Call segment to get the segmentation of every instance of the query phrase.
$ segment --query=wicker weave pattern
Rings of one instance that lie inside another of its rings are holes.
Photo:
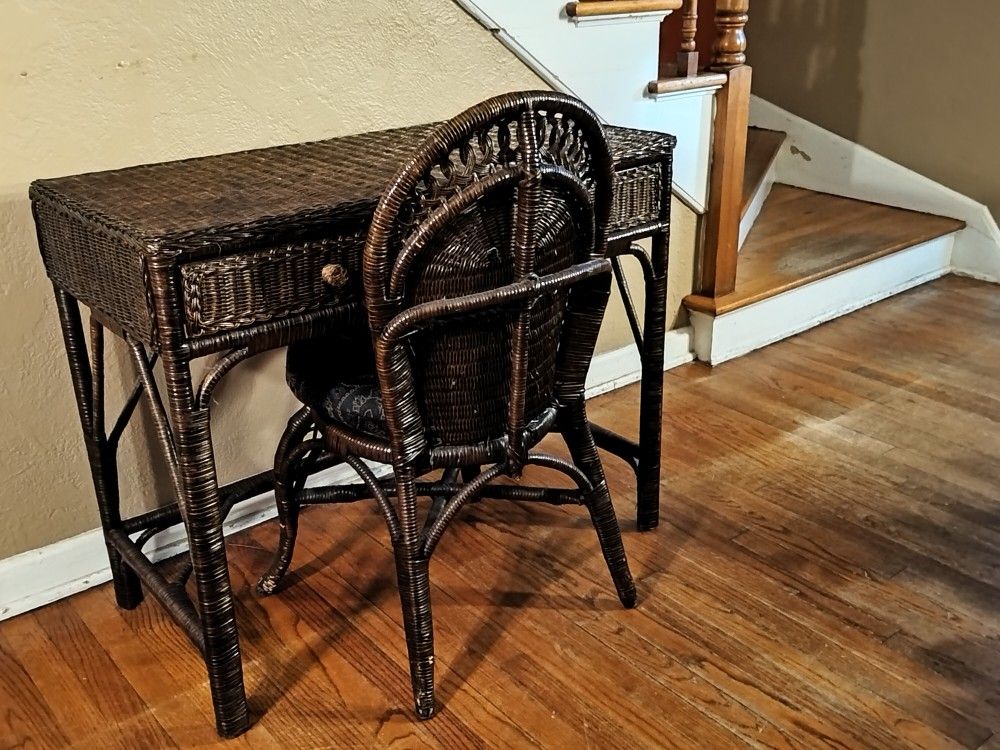
[[[665,183],[662,173],[662,166],[657,163],[630,168],[616,174],[614,190],[614,197],[609,225],[612,230],[624,230],[655,222],[661,219],[662,187]]]
[[[181,267],[185,316],[189,334],[193,337],[235,329],[360,298],[360,274],[355,273],[348,285],[336,291],[322,281],[321,270],[327,264],[336,263],[347,269],[358,269],[364,237],[348,235],[189,263]]]
[[[43,260],[48,275],[57,285],[143,341],[153,342],[153,308],[144,257],[133,248],[124,247],[121,239],[98,222],[86,224],[67,214],[57,203],[35,203],[34,208]]]
[[[329,302],[315,285],[314,271],[324,265],[325,241],[334,247],[358,237],[365,230],[382,191],[406,153],[413,150],[434,127],[429,124],[326,140],[38,181],[30,189],[37,213],[47,270],[54,281],[145,344],[157,345],[154,315],[145,269],[148,255],[168,255],[184,266],[181,282],[191,337],[221,332],[318,309]],[[618,170],[610,230],[623,229],[661,220],[659,167],[648,163],[668,156],[675,142],[673,136],[608,127],[608,141]],[[448,177],[457,185],[466,184],[517,152],[516,134],[501,122],[479,147],[479,172],[464,170],[460,157],[455,159]],[[587,157],[565,134],[543,121],[539,129],[543,161],[565,165]],[[347,256],[349,272],[359,268],[357,252]],[[241,255],[215,265],[183,265]],[[322,252],[295,252],[293,246],[316,248],[321,242]],[[284,251],[287,268],[279,269],[277,259]],[[226,299],[227,284],[235,298]],[[489,158],[481,160],[485,143]]]
[[[42,258],[51,277],[118,604],[131,610],[148,594],[159,600],[204,657],[218,732],[225,737],[242,733],[250,725],[222,526],[233,505],[273,488],[283,511],[281,554],[290,554],[298,510],[289,493],[301,491],[301,501],[341,502],[374,496],[398,543],[397,565],[409,639],[417,650],[412,674],[422,715],[432,707],[432,667],[426,559],[459,506],[474,496],[587,504],[622,601],[635,599],[594,442],[627,460],[637,473],[637,526],[649,530],[658,522],[662,361],[672,136],[607,127],[618,182],[609,251],[616,266],[632,237],[652,236],[652,255],[640,255],[646,288],[642,333],[636,337],[643,361],[639,443],[589,425],[582,404],[582,384],[607,295],[591,287],[589,300],[562,310],[539,305],[497,336],[494,325],[478,341],[487,361],[509,359],[511,347],[501,344],[526,330],[536,331],[517,367],[502,371],[503,378],[526,376],[514,411],[503,398],[489,405],[496,415],[472,415],[467,422],[493,436],[500,413],[541,414],[529,424],[519,417],[503,431],[516,439],[490,439],[472,446],[438,445],[415,455],[437,466],[462,466],[440,484],[420,483],[413,462],[399,465],[394,483],[380,483],[352,451],[390,463],[394,452],[384,440],[324,430],[325,441],[307,439],[315,424],[308,409],[295,416],[278,450],[277,485],[270,471],[220,486],[215,469],[209,419],[213,390],[234,366],[258,352],[319,336],[356,331],[359,312],[357,238],[367,231],[380,197],[407,153],[431,133],[431,125],[332,140],[36,182],[30,190]],[[138,409],[147,409],[178,502],[128,519],[121,515],[116,459],[122,434]],[[538,166],[562,165],[579,175],[580,150],[543,126],[516,133],[510,129],[512,158],[536,155]],[[104,328],[126,339],[138,377],[116,416],[104,394]],[[142,549],[159,530],[184,523],[190,545],[189,561],[169,580]],[[561,471],[574,479],[576,491],[489,484],[501,471],[514,470],[521,459]],[[299,482],[343,452],[365,484],[304,491]],[[550,408],[550,380],[530,373],[551,371],[552,346],[540,346],[559,337],[559,319],[572,319],[582,332],[571,337],[555,367],[562,372],[557,409]],[[553,428],[563,432],[573,453],[573,463],[524,451]],[[439,519],[431,517],[415,542],[412,510],[415,493],[448,500]],[[336,293],[317,289],[320,267],[339,258],[344,264],[324,274],[332,283],[349,282]],[[504,282],[485,265],[480,275],[469,274],[469,290]],[[193,376],[192,359],[224,351],[200,381]],[[409,510],[406,519],[396,517],[387,497],[395,492]],[[561,258],[561,239],[535,239]],[[477,464],[509,459],[477,476]],[[79,303],[91,308],[88,338]],[[279,557],[273,581],[289,562]],[[443,403],[449,389],[428,397]],[[526,100],[543,101],[549,94],[534,94]]]
[[[262,593],[272,593],[290,563],[301,503],[373,498],[379,505],[393,544],[416,713],[425,720],[434,713],[434,650],[428,562],[448,523],[467,501],[491,491],[490,481],[501,476],[520,478],[524,465],[539,464],[568,474],[578,489],[561,493],[538,487],[513,487],[519,498],[580,503],[588,509],[621,603],[633,607],[637,596],[604,475],[586,415],[584,383],[609,295],[612,269],[606,235],[613,190],[612,162],[602,129],[591,111],[570,96],[538,92],[497,97],[470,109],[433,131],[391,181],[373,216],[363,258],[363,283],[386,431],[359,433],[351,415],[314,406],[291,419],[276,456],[276,495],[282,535],[272,565],[257,586]],[[354,466],[365,485],[304,491],[303,464],[324,449]],[[415,480],[438,466],[446,468],[437,511],[418,523],[416,497],[430,494]],[[573,463],[533,450],[540,439],[558,425],[573,456]],[[360,460],[392,461],[396,503]],[[326,440],[304,440],[309,421],[316,423]],[[299,393],[314,390],[299,382]]]
[[[433,130],[433,123],[331,139],[36,181],[30,192],[34,199],[56,201],[71,207],[85,222],[96,219],[144,244],[153,242],[150,252],[173,250],[189,253],[212,252],[198,240],[202,236],[218,243],[240,243],[240,229],[280,224],[281,220],[316,214],[338,219],[352,209],[370,216],[385,186],[401,164],[402,155],[409,153]],[[605,130],[617,171],[659,159],[670,153],[676,141],[673,136],[610,126]]]

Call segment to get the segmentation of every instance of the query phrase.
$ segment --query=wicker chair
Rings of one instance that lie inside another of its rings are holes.
[[[290,563],[300,505],[374,498],[386,522],[394,551],[417,715],[427,719],[434,713],[433,642],[428,563],[446,527],[465,503],[485,497],[581,504],[588,508],[621,603],[632,608],[637,597],[602,467],[585,412],[584,383],[609,294],[612,267],[606,257],[605,231],[612,195],[612,166],[607,144],[594,114],[577,100],[555,93],[507,94],[479,104],[437,128],[393,179],[375,211],[363,257],[363,288],[374,352],[362,342],[323,340],[294,345],[289,352],[289,384],[307,407],[291,418],[275,458],[281,538],[272,565],[257,586],[262,595],[273,592]],[[526,465],[541,465],[568,474],[578,489],[569,490],[490,483],[501,477],[518,478]],[[353,467],[364,484],[304,489],[304,476],[319,465],[341,460]],[[532,450],[551,430],[563,433],[573,462]],[[392,479],[378,479],[361,459],[392,465]],[[423,523],[418,522],[417,497],[434,499]],[[445,470],[440,481],[417,481],[437,468]],[[353,362],[351,379],[336,364],[346,358]]]

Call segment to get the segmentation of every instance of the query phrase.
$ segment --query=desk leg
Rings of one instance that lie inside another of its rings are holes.
[[[55,287],[55,296],[72,380],[102,526],[105,537],[116,600],[119,606],[125,609],[133,609],[141,603],[143,595],[139,579],[135,572],[125,564],[119,551],[108,539],[109,533],[121,525],[119,483],[117,461],[117,442],[107,440],[104,428],[103,329],[99,324],[94,327],[93,354],[89,355],[78,302],[63,290]]]
[[[652,237],[652,275],[645,280],[644,330],[641,345],[641,380],[639,442],[640,449],[637,470],[637,527],[641,532],[657,528],[659,517],[663,389],[664,342],[665,338],[668,234],[663,230]]]
[[[637,528],[641,531],[653,530],[659,523],[660,462],[662,422],[664,343],[665,339],[668,233],[662,230],[652,237],[652,253],[647,257],[640,247],[624,242],[611,249],[615,272],[641,360],[639,439],[637,444],[598,426],[591,426],[598,446],[627,460],[635,471],[637,482]],[[640,325],[620,267],[620,258],[631,254],[640,264],[643,271],[645,298],[643,321]]]
[[[186,528],[197,594],[196,604],[204,637],[204,653],[219,735],[226,737],[238,736],[249,727],[249,717],[244,688],[241,655],[222,527],[223,520],[210,432],[209,410],[196,408],[189,361],[165,350],[162,356],[179,478],[178,502]]]
[[[199,622],[195,621],[183,592],[170,588],[127,536],[120,513],[117,456],[118,424],[108,437],[104,426],[103,327],[93,324],[92,350],[89,354],[77,300],[56,287],[55,296],[110,563],[117,603],[130,610],[142,602],[143,594],[137,570],[144,574],[151,589],[180,622],[201,629],[201,638],[186,627],[205,656],[219,733],[227,737],[239,735],[249,727],[239,645],[222,531],[222,519],[206,409],[194,410],[188,362],[165,356],[164,363],[174,427],[167,423],[149,365],[140,347],[133,345],[134,350],[143,354],[138,361],[144,389],[153,410],[159,436],[166,451],[186,528],[197,586]],[[126,423],[138,397],[126,405],[123,415]],[[134,569],[123,558],[122,550],[129,551]]]

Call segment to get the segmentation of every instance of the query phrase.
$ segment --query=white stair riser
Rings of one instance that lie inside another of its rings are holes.
[[[777,169],[776,160],[773,160],[757,188],[745,214],[741,217],[738,248],[741,251],[751,230],[762,212],[766,200],[774,186]]]
[[[783,339],[915,286],[940,277],[950,272],[956,234],[950,234],[839,273],[722,315],[714,316],[698,312],[691,312],[695,353],[698,359],[716,365]]]

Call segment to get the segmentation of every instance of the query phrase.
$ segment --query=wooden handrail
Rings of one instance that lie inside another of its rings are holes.
[[[683,0],[580,0],[567,3],[566,8],[567,15],[571,17],[585,17],[673,11],[682,8]]]
[[[660,75],[667,78],[698,76],[700,66],[715,72],[725,72],[739,65],[745,64],[747,43],[745,29],[749,16],[749,0],[684,0],[683,9],[676,19],[665,19],[661,28]],[[704,28],[699,28],[699,17],[712,19],[710,24],[701,23]]]
[[[688,77],[673,77],[661,78],[649,82],[647,90],[650,95],[662,95],[709,88],[717,89],[725,85],[729,81],[726,73],[716,73],[706,72]]]
[[[735,289],[752,71],[746,64],[747,39],[745,29],[749,19],[749,0],[577,0],[566,5],[567,14],[577,17],[613,15],[682,9],[679,29],[676,22],[661,27],[661,40],[672,38],[671,50],[661,49],[661,78],[648,84],[648,92],[654,97],[697,88],[718,87],[711,151],[710,180],[697,287],[700,294],[714,299]],[[714,15],[714,28],[704,28],[699,36],[698,19]],[[698,73],[699,57],[708,59],[708,70]],[[707,48],[713,30],[712,52],[708,55]]]
[[[716,37],[713,47],[712,70],[726,71],[746,63],[747,38],[745,32],[745,27],[749,19],[749,0],[716,0]]]

